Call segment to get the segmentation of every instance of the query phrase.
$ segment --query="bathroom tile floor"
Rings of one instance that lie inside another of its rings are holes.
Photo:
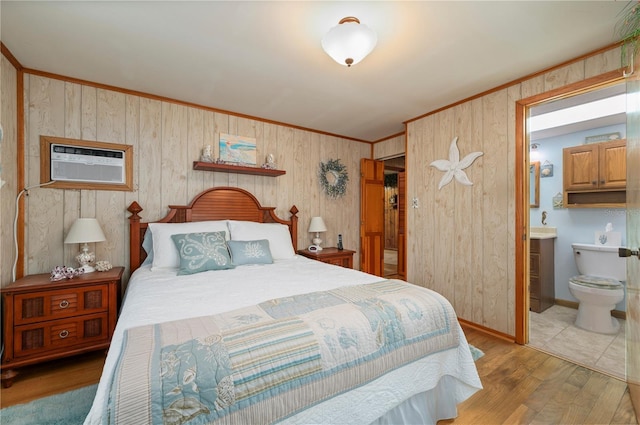
[[[618,335],[606,335],[583,330],[574,325],[577,309],[555,305],[541,313],[530,312],[529,333],[529,346],[536,348],[586,367],[625,380],[625,320],[618,319],[621,326]]]

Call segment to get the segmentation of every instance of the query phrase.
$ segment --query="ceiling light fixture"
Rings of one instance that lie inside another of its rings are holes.
[[[345,17],[339,21],[339,24],[331,29],[322,40],[322,46],[326,53],[334,59],[338,63],[350,67],[358,63],[366,57],[373,49],[377,42],[377,36],[375,32],[365,25],[361,24],[357,18],[353,17]]]

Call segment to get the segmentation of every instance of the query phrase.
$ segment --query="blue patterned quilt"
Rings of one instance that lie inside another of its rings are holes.
[[[220,314],[134,328],[126,332],[122,351],[112,383],[106,423],[203,424],[259,424],[275,423],[311,405],[367,383],[390,371],[435,352],[458,346],[459,336],[456,316],[448,301],[433,291],[397,280],[386,281],[276,299],[253,306]]]

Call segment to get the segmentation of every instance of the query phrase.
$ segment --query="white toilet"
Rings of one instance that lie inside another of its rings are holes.
[[[622,282],[626,280],[626,259],[618,256],[618,247],[587,244],[572,243],[572,246],[577,267],[580,274],[569,279],[569,289],[571,293],[579,302],[579,307],[575,325],[583,329],[604,334],[613,334],[618,332],[620,325],[617,319],[611,316],[610,312],[614,309],[616,304],[624,299],[624,288]]]

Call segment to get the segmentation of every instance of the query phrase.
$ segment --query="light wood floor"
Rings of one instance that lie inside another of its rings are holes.
[[[469,342],[483,351],[486,355],[475,362],[484,388],[459,406],[459,416],[454,420],[438,422],[441,424],[634,424],[638,424],[625,382],[574,364],[526,346],[522,346],[496,338],[479,331],[465,327],[465,333]]]
[[[393,264],[384,263],[384,276],[382,277],[389,279],[394,279],[399,278],[399,276],[397,272],[397,265]]]
[[[106,355],[104,350],[54,361],[19,369],[19,373],[10,388],[0,388],[0,407],[2,408],[31,401],[35,399],[67,391],[98,383]]]
[[[459,406],[459,415],[455,420],[439,421],[439,425],[456,424],[625,424],[638,424],[625,383],[621,381],[554,357],[531,348],[511,343],[476,330],[465,327],[465,332],[470,343],[483,351],[486,355],[476,362],[484,388]],[[99,352],[24,369],[11,388],[0,390],[0,406],[4,407],[29,401],[33,399],[97,383],[104,360],[104,352]]]

